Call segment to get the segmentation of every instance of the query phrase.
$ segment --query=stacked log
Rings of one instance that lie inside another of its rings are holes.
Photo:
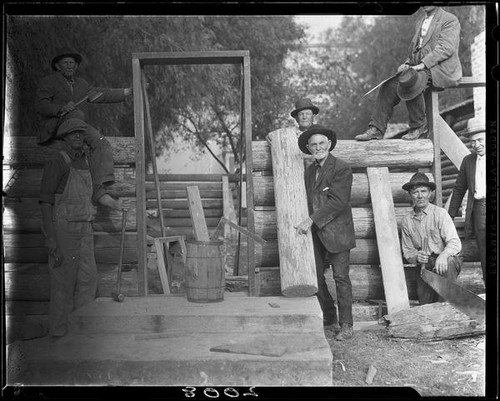
[[[332,152],[334,156],[349,162],[353,170],[353,180],[351,199],[356,239],[356,247],[351,252],[351,279],[353,283],[353,294],[355,299],[384,298],[378,251],[376,243],[374,224],[366,167],[389,167],[391,187],[399,233],[401,218],[411,210],[410,200],[407,193],[401,188],[417,170],[424,172],[432,179],[430,169],[433,159],[433,147],[430,139],[421,139],[414,141],[395,140],[363,142],[340,140]],[[276,223],[276,216],[271,158],[268,141],[254,141],[252,145],[253,177],[253,199],[254,209],[253,213],[255,232],[268,241],[264,246],[256,245],[255,251],[256,295],[280,295],[279,264]],[[464,266],[465,287],[476,289],[478,281],[476,275],[480,278],[480,270],[476,264]],[[405,273],[410,299],[416,299],[416,279],[417,269],[413,266],[405,265]],[[479,261],[477,248],[473,239],[463,243],[464,258],[467,263]]]

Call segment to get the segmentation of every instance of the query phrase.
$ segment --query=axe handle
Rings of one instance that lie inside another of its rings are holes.
[[[267,242],[259,236],[240,226],[230,221],[226,218],[222,216],[212,237],[213,238],[217,238],[218,233],[220,230],[223,224],[227,224],[238,231],[247,236],[253,239],[257,242],[263,245]]]

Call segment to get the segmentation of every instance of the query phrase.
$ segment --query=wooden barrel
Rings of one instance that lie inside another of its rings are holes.
[[[186,275],[185,280],[187,300],[191,302],[201,303],[218,302],[223,301],[224,297],[225,281],[225,276],[221,248],[224,242],[220,241],[201,241],[189,240],[186,244],[186,267],[185,271]]]

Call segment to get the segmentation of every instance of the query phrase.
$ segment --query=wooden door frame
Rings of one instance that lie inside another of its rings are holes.
[[[140,296],[148,296],[147,263],[146,197],[145,184],[146,176],[145,153],[145,123],[144,100],[142,89],[141,79],[144,66],[149,65],[175,65],[198,64],[240,64],[242,69],[243,89],[241,96],[242,109],[240,114],[243,118],[241,142],[246,144],[245,155],[246,179],[247,191],[248,229],[254,232],[253,209],[253,197],[251,196],[252,180],[251,146],[252,142],[251,115],[250,59],[249,50],[239,51],[206,51],[184,52],[160,52],[132,53],[134,116],[134,130],[136,141],[136,213],[138,257],[138,292]],[[249,289],[255,288],[255,272],[249,267],[254,265],[254,240],[248,239]]]

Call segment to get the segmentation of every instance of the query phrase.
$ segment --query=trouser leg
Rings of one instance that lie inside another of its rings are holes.
[[[425,69],[427,76],[427,81],[426,85],[421,93],[414,98],[406,101],[406,106],[408,111],[409,121],[409,125],[410,129],[413,129],[421,127],[427,123],[426,115],[425,108],[426,110],[425,103],[424,92],[431,84],[431,77],[429,69]]]
[[[393,78],[380,87],[375,105],[369,125],[374,126],[379,129],[383,134],[386,131],[388,122],[392,116],[394,108],[401,100],[397,94],[397,87],[398,83],[397,78]]]
[[[419,302],[422,305],[430,303],[441,302],[446,301],[436,293],[421,277],[418,273],[417,282],[417,294]],[[450,256],[447,261],[448,265],[447,271],[442,275],[444,277],[451,281],[456,281],[461,269],[462,262],[460,257],[456,256]],[[434,266],[433,264],[428,264],[427,269],[432,270]]]
[[[74,294],[74,310],[92,302],[96,298],[97,286],[97,280],[98,276],[94,252],[94,246],[91,223],[82,223],[82,235],[76,283]]]
[[[89,124],[84,139],[90,149],[89,166],[94,185],[105,184],[111,184],[115,181],[114,172],[114,163],[111,145],[107,139],[96,129]]]
[[[339,313],[339,322],[341,325],[345,323],[353,326],[352,303],[352,286],[349,275],[349,263],[350,251],[346,251],[334,254],[329,254],[329,259],[333,268],[333,277],[335,281],[337,298],[337,302]]]
[[[486,286],[486,206],[485,199],[480,200],[474,200],[473,210],[472,215],[473,226],[479,253],[484,285]]]
[[[66,334],[68,329],[68,317],[74,306],[73,301],[73,292],[75,287],[78,264],[78,251],[79,241],[75,238],[73,233],[69,231],[67,223],[60,222],[56,224],[56,234],[57,242],[63,257],[63,262],[59,267],[54,267],[54,261],[52,256],[49,256],[50,295],[49,312],[49,331],[52,336],[62,336]]]
[[[316,233],[313,232],[313,239],[316,269],[317,275],[318,291],[316,295],[323,313],[323,317],[324,321],[337,321],[337,312],[333,298],[329,292],[324,273],[325,271],[325,263],[326,250],[320,240]]]

